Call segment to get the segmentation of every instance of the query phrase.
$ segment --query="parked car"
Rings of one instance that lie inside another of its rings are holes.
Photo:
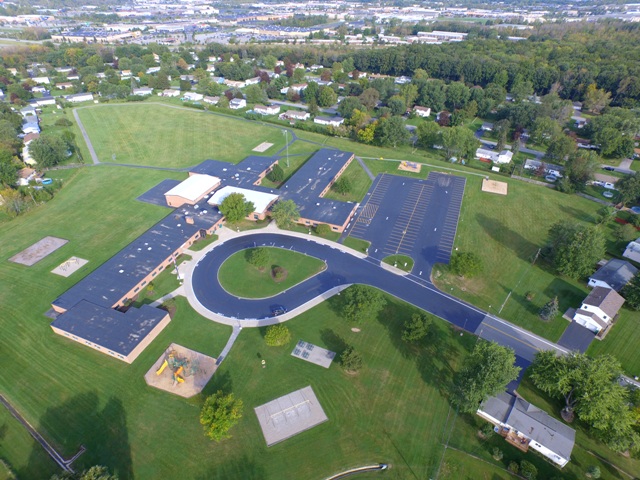
[[[604,166],[602,167],[604,170],[611,171],[615,171],[615,168],[610,166]]]
[[[273,317],[285,314],[287,311],[285,307],[281,305],[271,305],[271,312]]]

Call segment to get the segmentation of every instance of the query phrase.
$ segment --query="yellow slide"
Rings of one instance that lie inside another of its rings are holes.
[[[165,369],[168,365],[168,364],[167,360],[164,360],[164,361],[160,368],[156,371],[156,375],[158,375],[159,376]]]

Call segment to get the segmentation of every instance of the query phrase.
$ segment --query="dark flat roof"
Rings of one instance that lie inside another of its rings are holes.
[[[173,211],[55,300],[52,304],[68,310],[83,299],[103,307],[110,308],[145,277],[149,274],[199,230],[211,228],[222,217],[218,210],[206,204],[206,197],[196,206],[185,205]],[[186,224],[185,215],[193,216],[194,224]]]
[[[144,305],[140,308],[131,308],[125,313],[109,308],[102,307],[91,303],[83,299],[75,306],[52,322],[52,326],[56,327],[70,334],[92,342],[115,353],[125,356],[129,355],[133,350],[168,313],[163,310]]]

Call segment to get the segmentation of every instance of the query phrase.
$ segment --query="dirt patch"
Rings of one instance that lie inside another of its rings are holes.
[[[252,151],[261,153],[267,150],[272,146],[273,146],[273,143],[263,142],[252,150]]]
[[[65,277],[69,276],[78,270],[83,266],[88,263],[88,260],[73,256],[61,264],[52,271],[52,273]]]
[[[288,271],[282,267],[278,266],[271,268],[271,276],[274,282],[279,283],[285,281],[288,275]]]
[[[29,247],[10,258],[9,261],[28,266],[32,266],[66,244],[68,240],[51,236],[47,236]]]
[[[505,182],[501,182],[484,178],[482,184],[482,191],[492,193],[503,195],[507,195],[508,188],[508,184]]]
[[[357,328],[358,327],[355,327],[351,328],[351,331],[357,333],[361,332],[361,329]]]
[[[419,173],[421,170],[421,164],[413,162],[401,161],[398,167],[398,170],[405,171],[413,172],[414,173]]]
[[[153,387],[187,398],[191,397],[201,392],[213,375],[217,368],[216,359],[177,344],[172,343],[150,368],[144,377],[147,384]]]

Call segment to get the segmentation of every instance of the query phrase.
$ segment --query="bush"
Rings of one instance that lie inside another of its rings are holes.
[[[284,346],[290,342],[291,336],[289,329],[285,325],[281,324],[277,324],[268,327],[266,331],[265,338],[265,343],[269,346],[277,347],[278,346]]]
[[[512,473],[517,475],[519,471],[519,465],[515,461],[511,461],[508,466],[508,471],[512,472]]]
[[[495,432],[493,424],[487,423],[486,423],[481,427],[480,431],[485,438],[489,438],[493,436]]]
[[[235,398],[233,394],[225,395],[221,390],[206,399],[200,414],[200,422],[203,426],[206,436],[215,441],[218,442],[226,438],[230,438],[229,431],[233,426],[237,424],[242,415],[243,407],[243,402]]]
[[[282,168],[277,163],[267,175],[267,178],[271,181],[275,183],[279,183],[283,181],[284,179],[284,172]]]
[[[66,118],[60,118],[55,121],[55,126],[68,127],[72,126],[73,124],[71,121]]]
[[[283,279],[286,275],[286,271],[283,267],[279,266],[275,266],[272,271],[273,278],[277,280],[279,280]]]
[[[493,449],[492,456],[496,461],[501,461],[503,457],[503,453],[498,447],[494,447]]]
[[[362,368],[363,362],[361,354],[352,346],[348,346],[341,355],[340,360],[342,368],[346,371],[352,373],[356,373]]]
[[[558,314],[559,310],[559,306],[558,297],[556,296],[551,300],[544,305],[540,311],[539,315],[543,320],[548,321],[552,320]]]
[[[587,478],[595,479],[599,479],[601,475],[600,467],[596,466],[590,466],[587,470],[586,474]]]
[[[520,461],[520,475],[528,480],[535,480],[537,476],[537,469],[532,463],[525,460]]]
[[[467,277],[471,277],[478,274],[482,271],[482,261],[474,252],[455,252],[451,258],[450,267],[451,271],[460,276]]]
[[[620,241],[625,242],[629,242],[636,239],[638,236],[638,232],[633,224],[628,223],[623,225],[619,225],[617,230],[616,235]]]
[[[329,225],[325,224],[320,224],[315,227],[315,229],[316,233],[320,236],[324,237],[331,233],[331,229]]]
[[[431,320],[426,313],[421,313],[419,314],[413,314],[411,318],[404,323],[404,328],[402,334],[402,340],[409,343],[417,342],[428,335],[431,324]]]

